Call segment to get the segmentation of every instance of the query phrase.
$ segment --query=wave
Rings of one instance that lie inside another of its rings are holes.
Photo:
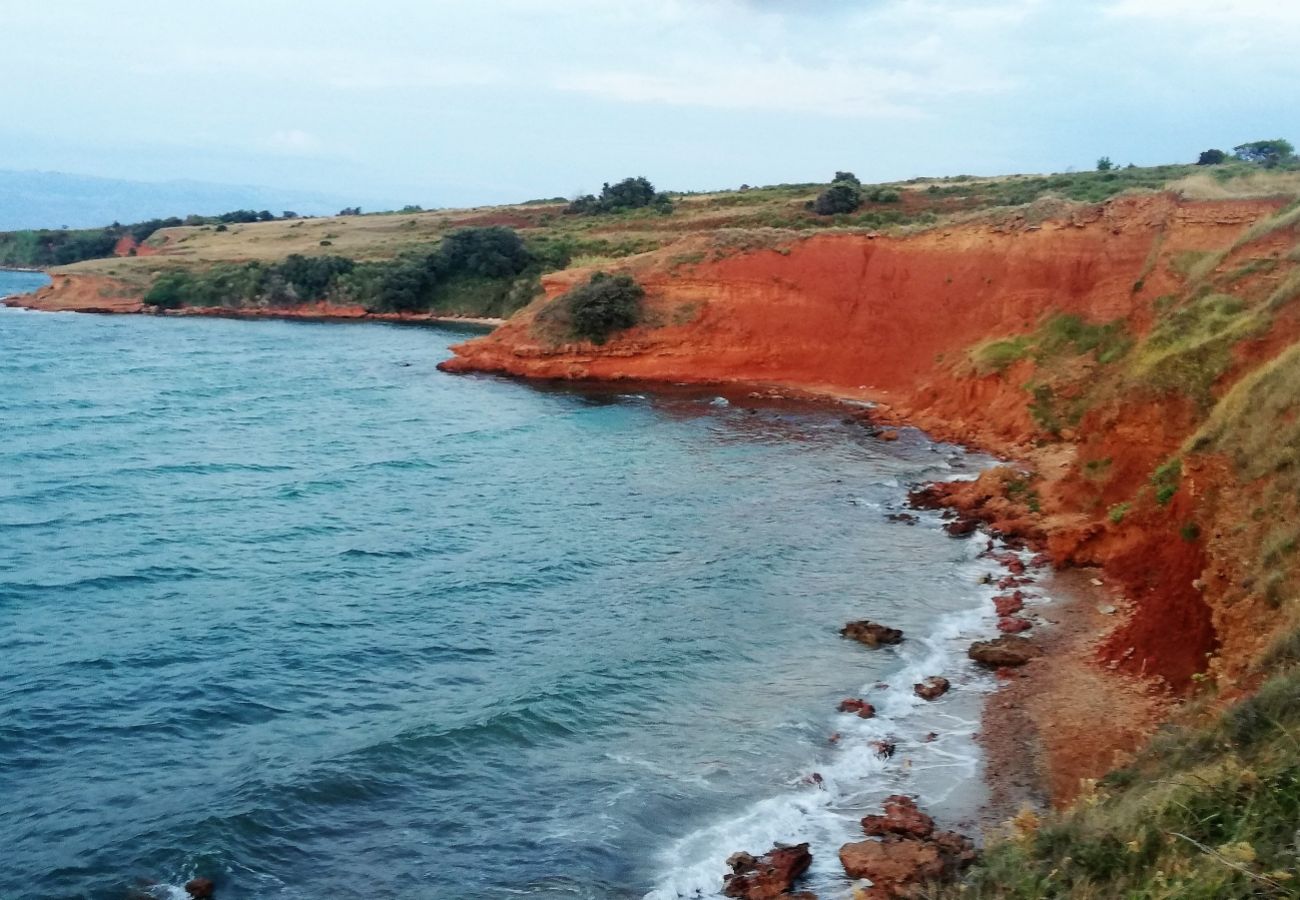
[[[931,675],[945,674],[964,697],[977,697],[993,688],[993,679],[964,658],[969,640],[991,632],[996,621],[991,600],[996,591],[978,577],[991,567],[977,558],[980,542],[969,542],[964,545],[969,558],[959,566],[971,586],[969,607],[939,618],[927,635],[909,638],[897,648],[897,670],[882,682],[863,685],[859,695],[869,698],[876,708],[876,717],[864,720],[850,713],[837,714],[826,729],[839,737],[830,753],[808,761],[804,772],[792,773],[788,791],[757,800],[726,817],[681,837],[661,852],[658,878],[644,900],[719,897],[728,855],[737,851],[764,852],[775,843],[811,842],[815,859],[809,877],[811,890],[835,890],[844,883],[835,851],[844,843],[862,838],[858,819],[887,794],[901,792],[917,796],[924,807],[944,804],[978,778],[981,754],[974,739],[979,727],[979,700],[966,715],[952,713],[953,703],[923,701],[913,693],[912,685]],[[878,740],[896,744],[896,755],[885,760],[871,744]],[[928,525],[938,528],[935,514],[924,514]],[[815,770],[821,783],[809,783],[808,775]]]

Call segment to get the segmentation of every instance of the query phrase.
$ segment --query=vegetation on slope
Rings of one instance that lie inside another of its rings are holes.
[[[87,260],[111,257],[121,238],[130,237],[135,244],[143,243],[158,229],[183,226],[197,227],[277,220],[270,211],[236,210],[221,215],[208,217],[192,215],[183,219],[175,217],[149,220],[125,225],[118,223],[96,229],[41,229],[0,232],[0,267],[41,268],[65,265]],[[296,213],[286,211],[282,217],[288,219],[298,218]]]

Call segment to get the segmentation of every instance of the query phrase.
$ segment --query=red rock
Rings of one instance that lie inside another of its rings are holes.
[[[907,887],[939,878],[944,872],[944,864],[939,847],[933,844],[919,839],[901,839],[890,841],[867,840],[843,845],[839,851],[840,860],[849,878],[869,878],[880,897],[899,897]]]
[[[903,631],[866,620],[860,620],[847,623],[840,631],[841,635],[852,639],[871,647],[900,643],[903,638]]]
[[[931,732],[927,734],[923,742],[929,743],[934,741],[939,738],[939,734],[936,732]]]
[[[891,835],[916,838],[927,838],[934,832],[934,822],[931,817],[920,811],[912,799],[904,795],[892,795],[884,800],[884,815],[868,815],[862,819],[862,825],[865,835],[879,837]]]
[[[994,668],[1021,666],[1042,655],[1042,650],[1026,638],[1007,635],[992,640],[973,643],[968,651],[968,657],[980,664]]]
[[[927,678],[923,682],[914,684],[914,693],[919,697],[926,700],[934,700],[944,695],[950,688],[949,680],[941,676],[932,676]]]
[[[840,702],[837,708],[840,713],[856,713],[865,707],[871,706],[867,701],[857,698],[846,698]]]
[[[1005,634],[1017,634],[1028,630],[1033,627],[1030,622],[1017,616],[1005,616],[999,619],[997,626],[999,631]]]
[[[1021,611],[1024,607],[1023,600],[1018,596],[1019,592],[1015,594],[996,596],[993,601],[997,614],[1001,617],[1012,615]]]
[[[1004,591],[1032,583],[1032,579],[1022,577],[1010,576],[1006,576],[998,580],[997,584],[997,588]]]
[[[861,708],[857,710],[857,716],[860,718],[867,719],[874,718],[876,714],[875,707],[869,703],[864,703]]]
[[[890,429],[889,430],[881,431],[877,436],[879,440],[888,442],[897,441],[899,438],[899,434],[896,430]]]
[[[214,897],[215,885],[211,879],[200,877],[196,877],[187,882],[184,886],[184,890],[195,900],[207,900]]]
[[[1032,558],[1029,565],[1034,568],[1041,568],[1051,566],[1051,557],[1047,554],[1043,553],[1039,553]]]
[[[974,533],[978,526],[978,522],[971,519],[958,519],[948,523],[944,526],[944,530],[952,537],[968,537]]]
[[[728,897],[744,900],[772,900],[787,893],[795,880],[811,866],[812,857],[807,842],[793,846],[777,845],[765,855],[757,858],[744,852],[734,854],[726,861],[732,872],[724,877],[723,893]]]
[[[1006,563],[1006,568],[1014,575],[1023,575],[1026,569],[1024,563],[1018,558],[1013,557],[1010,561]]]

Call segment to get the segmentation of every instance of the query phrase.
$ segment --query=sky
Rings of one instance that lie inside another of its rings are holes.
[[[1278,136],[1300,143],[1300,5],[1289,0],[690,0],[223,0],[219,3],[125,4],[97,0],[1,1],[0,82],[7,86],[0,114],[0,169],[47,170],[138,180],[188,179],[325,192],[369,207],[474,205],[597,192],[602,182],[643,174],[662,189],[685,190],[828,180],[835,170],[852,170],[865,182],[933,175],[1058,171],[1089,168],[1104,154],[1122,165],[1192,161],[1200,150]]]

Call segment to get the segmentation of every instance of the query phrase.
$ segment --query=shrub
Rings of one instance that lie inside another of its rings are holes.
[[[1097,160],[1096,166],[1096,170],[1100,172],[1109,172],[1115,168],[1114,164],[1108,156],[1103,156]]]
[[[817,215],[833,215],[853,212],[858,209],[862,201],[861,193],[857,187],[846,181],[840,181],[833,184],[818,196],[813,202],[812,209]]]
[[[1113,505],[1108,512],[1108,517],[1111,523],[1118,525],[1123,522],[1130,508],[1130,504],[1126,502]]]
[[[1218,165],[1223,163],[1227,160],[1227,155],[1224,151],[1217,149],[1210,149],[1201,152],[1199,156],[1196,164],[1200,166]]]
[[[142,299],[145,304],[164,309],[177,309],[183,305],[189,280],[188,276],[180,272],[170,272],[160,275]]]
[[[644,291],[631,276],[596,272],[588,282],[569,291],[562,299],[569,317],[572,332],[575,337],[602,345],[612,333],[635,326],[641,318],[641,307]]]

